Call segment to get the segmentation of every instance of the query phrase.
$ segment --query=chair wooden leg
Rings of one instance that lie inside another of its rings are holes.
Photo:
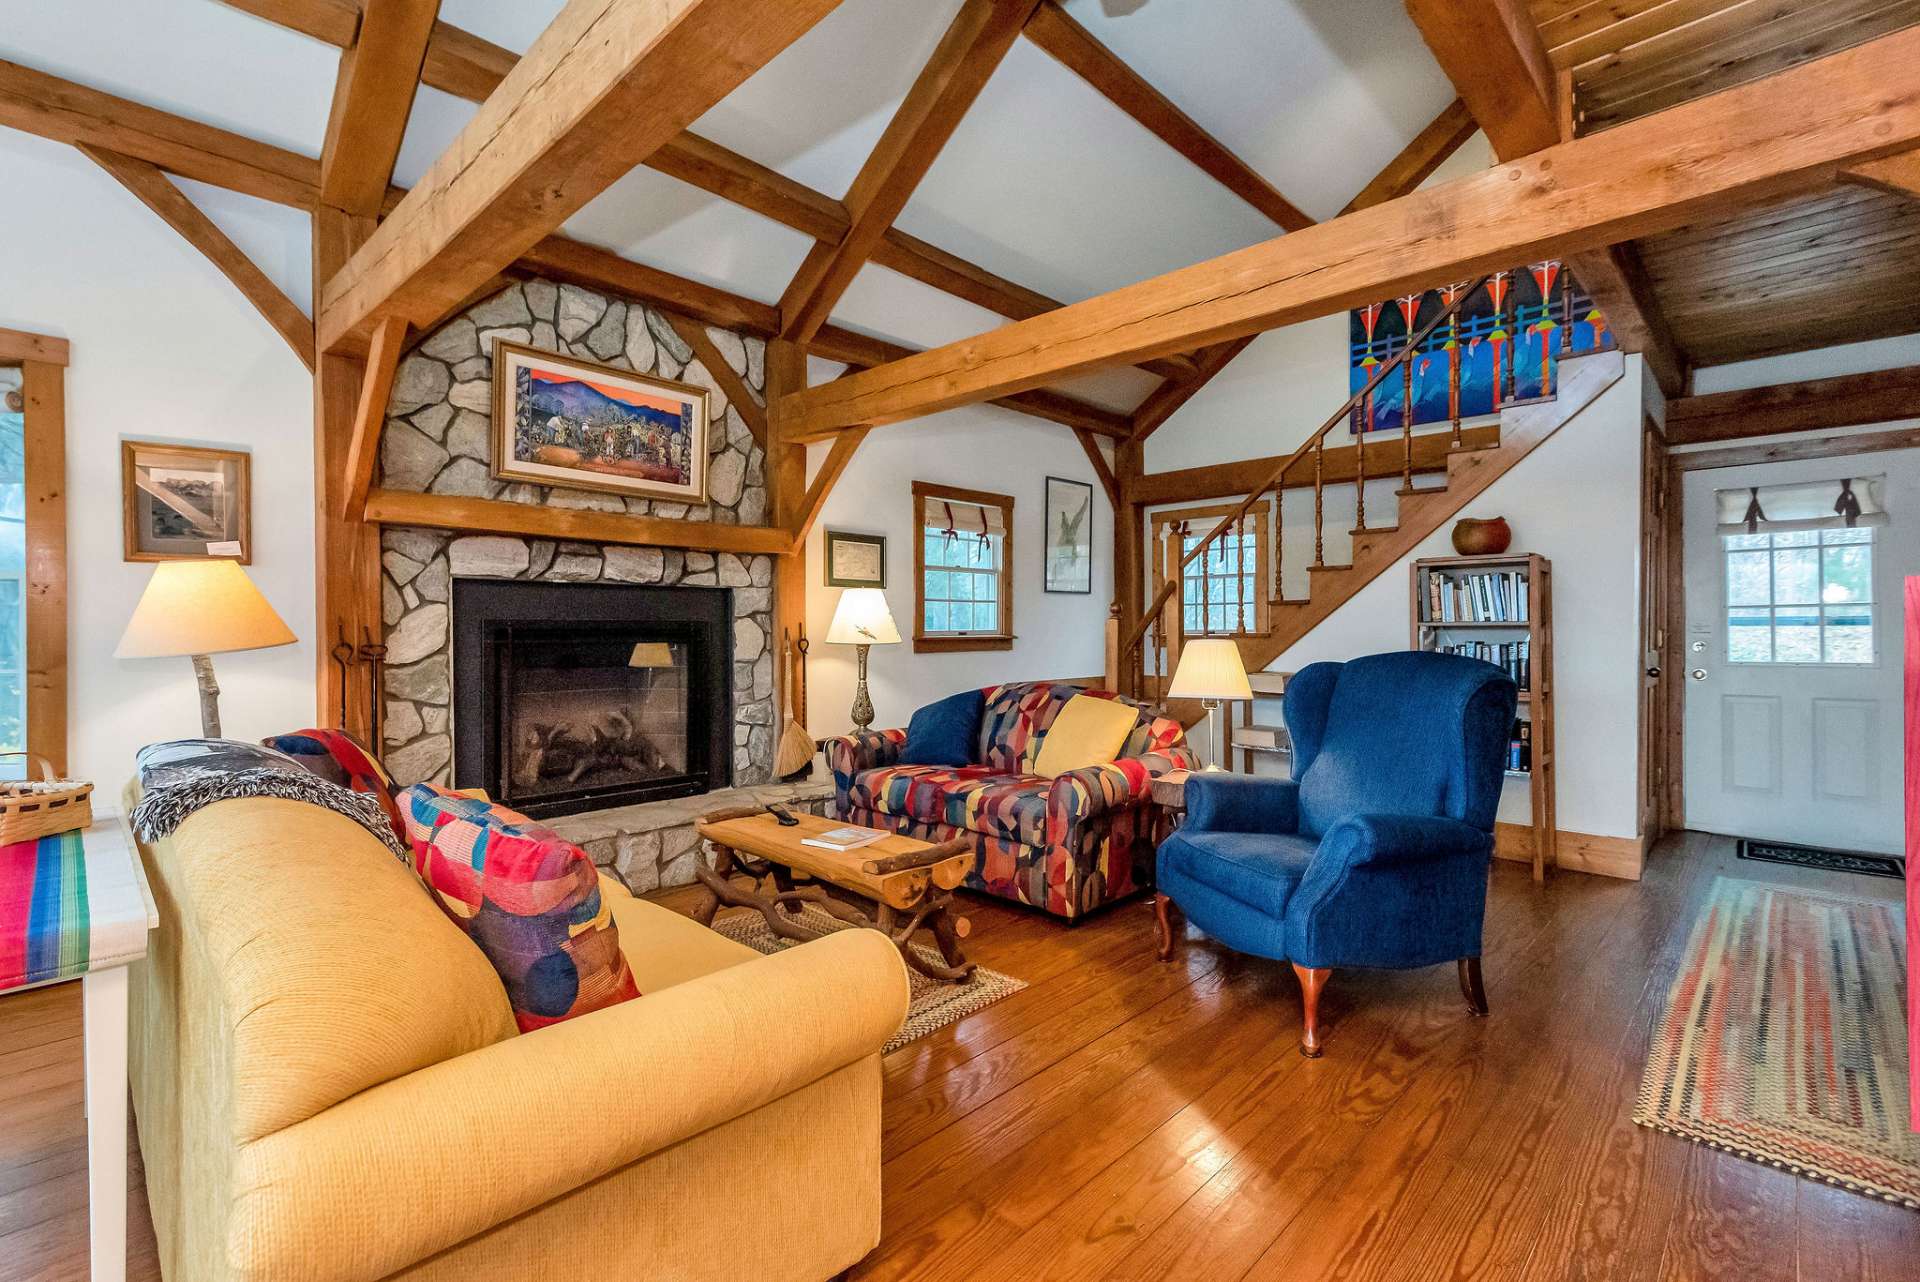
[[[1159,959],[1164,962],[1171,960],[1173,944],[1173,930],[1170,918],[1172,902],[1166,894],[1156,893],[1154,899],[1155,920]]]
[[[1331,972],[1329,968],[1309,968],[1294,962],[1293,967],[1300,986],[1303,1003],[1303,1031],[1300,1043],[1300,1052],[1305,1057],[1316,1058],[1322,1055],[1322,1045],[1318,1025],[1318,1003],[1321,992]]]
[[[1482,1017],[1488,1015],[1489,1009],[1483,984],[1479,956],[1458,958],[1458,969],[1461,988],[1471,1014]]]

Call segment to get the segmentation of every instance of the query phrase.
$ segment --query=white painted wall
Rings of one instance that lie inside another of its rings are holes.
[[[301,640],[296,646],[216,658],[226,730],[246,739],[308,724],[313,714],[312,396],[310,375],[286,345],[204,258],[74,149],[0,129],[0,167],[9,177],[0,207],[0,325],[67,337],[73,348],[66,384],[69,568],[69,706],[71,771],[96,781],[113,801],[139,746],[152,740],[198,733],[197,699],[186,659],[118,661],[111,655],[151,568],[122,561],[120,440],[129,437],[252,450],[254,580]],[[209,211],[269,267],[307,261],[308,230],[298,213],[227,194]]]
[[[824,642],[841,589],[823,586],[823,541],[826,528],[886,535],[888,559],[886,597],[904,642],[871,650],[869,684],[878,728],[904,726],[916,708],[948,694],[1005,681],[1094,675],[1104,668],[1104,631],[1112,594],[1112,511],[1073,435],[990,406],[970,407],[871,432],[833,492],[809,540],[807,630],[812,642],[808,672],[809,728],[817,737],[847,732],[857,670],[854,650]],[[1014,498],[1014,647],[1010,650],[916,655],[910,639],[915,602],[913,540],[917,537],[910,487],[915,479],[1008,494]],[[1045,478],[1051,475],[1094,484],[1093,592],[1083,595],[1046,593],[1043,588],[1042,558]],[[818,468],[826,449],[811,450],[810,467]]]
[[[1909,366],[1920,365],[1920,333],[1822,348],[1753,360],[1695,369],[1692,390],[1698,395]]]

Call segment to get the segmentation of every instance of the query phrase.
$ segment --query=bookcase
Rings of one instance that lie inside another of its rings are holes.
[[[1544,880],[1544,868],[1556,861],[1556,830],[1551,566],[1549,560],[1531,553],[1491,556],[1416,559],[1411,566],[1411,616],[1412,649],[1466,654],[1506,668],[1519,687],[1519,704],[1509,746],[1506,777],[1529,782],[1531,810],[1531,860],[1535,881]]]

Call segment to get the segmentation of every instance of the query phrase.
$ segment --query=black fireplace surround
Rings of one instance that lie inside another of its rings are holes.
[[[454,781],[457,787],[482,787],[496,800],[535,819],[696,794],[728,786],[731,775],[733,706],[731,593],[725,589],[473,579],[453,582]]]

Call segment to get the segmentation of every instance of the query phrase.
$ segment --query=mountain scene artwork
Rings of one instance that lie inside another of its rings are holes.
[[[1413,358],[1412,400],[1414,426],[1492,415],[1506,404],[1549,395],[1560,358],[1590,352],[1608,344],[1607,323],[1589,296],[1559,262],[1544,262],[1491,275],[1487,287],[1472,294],[1451,321],[1437,326]],[[1470,284],[1464,282],[1355,309],[1350,314],[1350,391],[1359,392],[1383,364],[1401,353],[1408,339],[1449,306]],[[1351,415],[1351,432],[1401,431],[1407,395],[1406,379],[1397,370]]]
[[[503,343],[496,361],[499,422],[508,427],[494,471],[501,477],[582,488],[698,499],[703,490],[707,409],[705,389]]]

